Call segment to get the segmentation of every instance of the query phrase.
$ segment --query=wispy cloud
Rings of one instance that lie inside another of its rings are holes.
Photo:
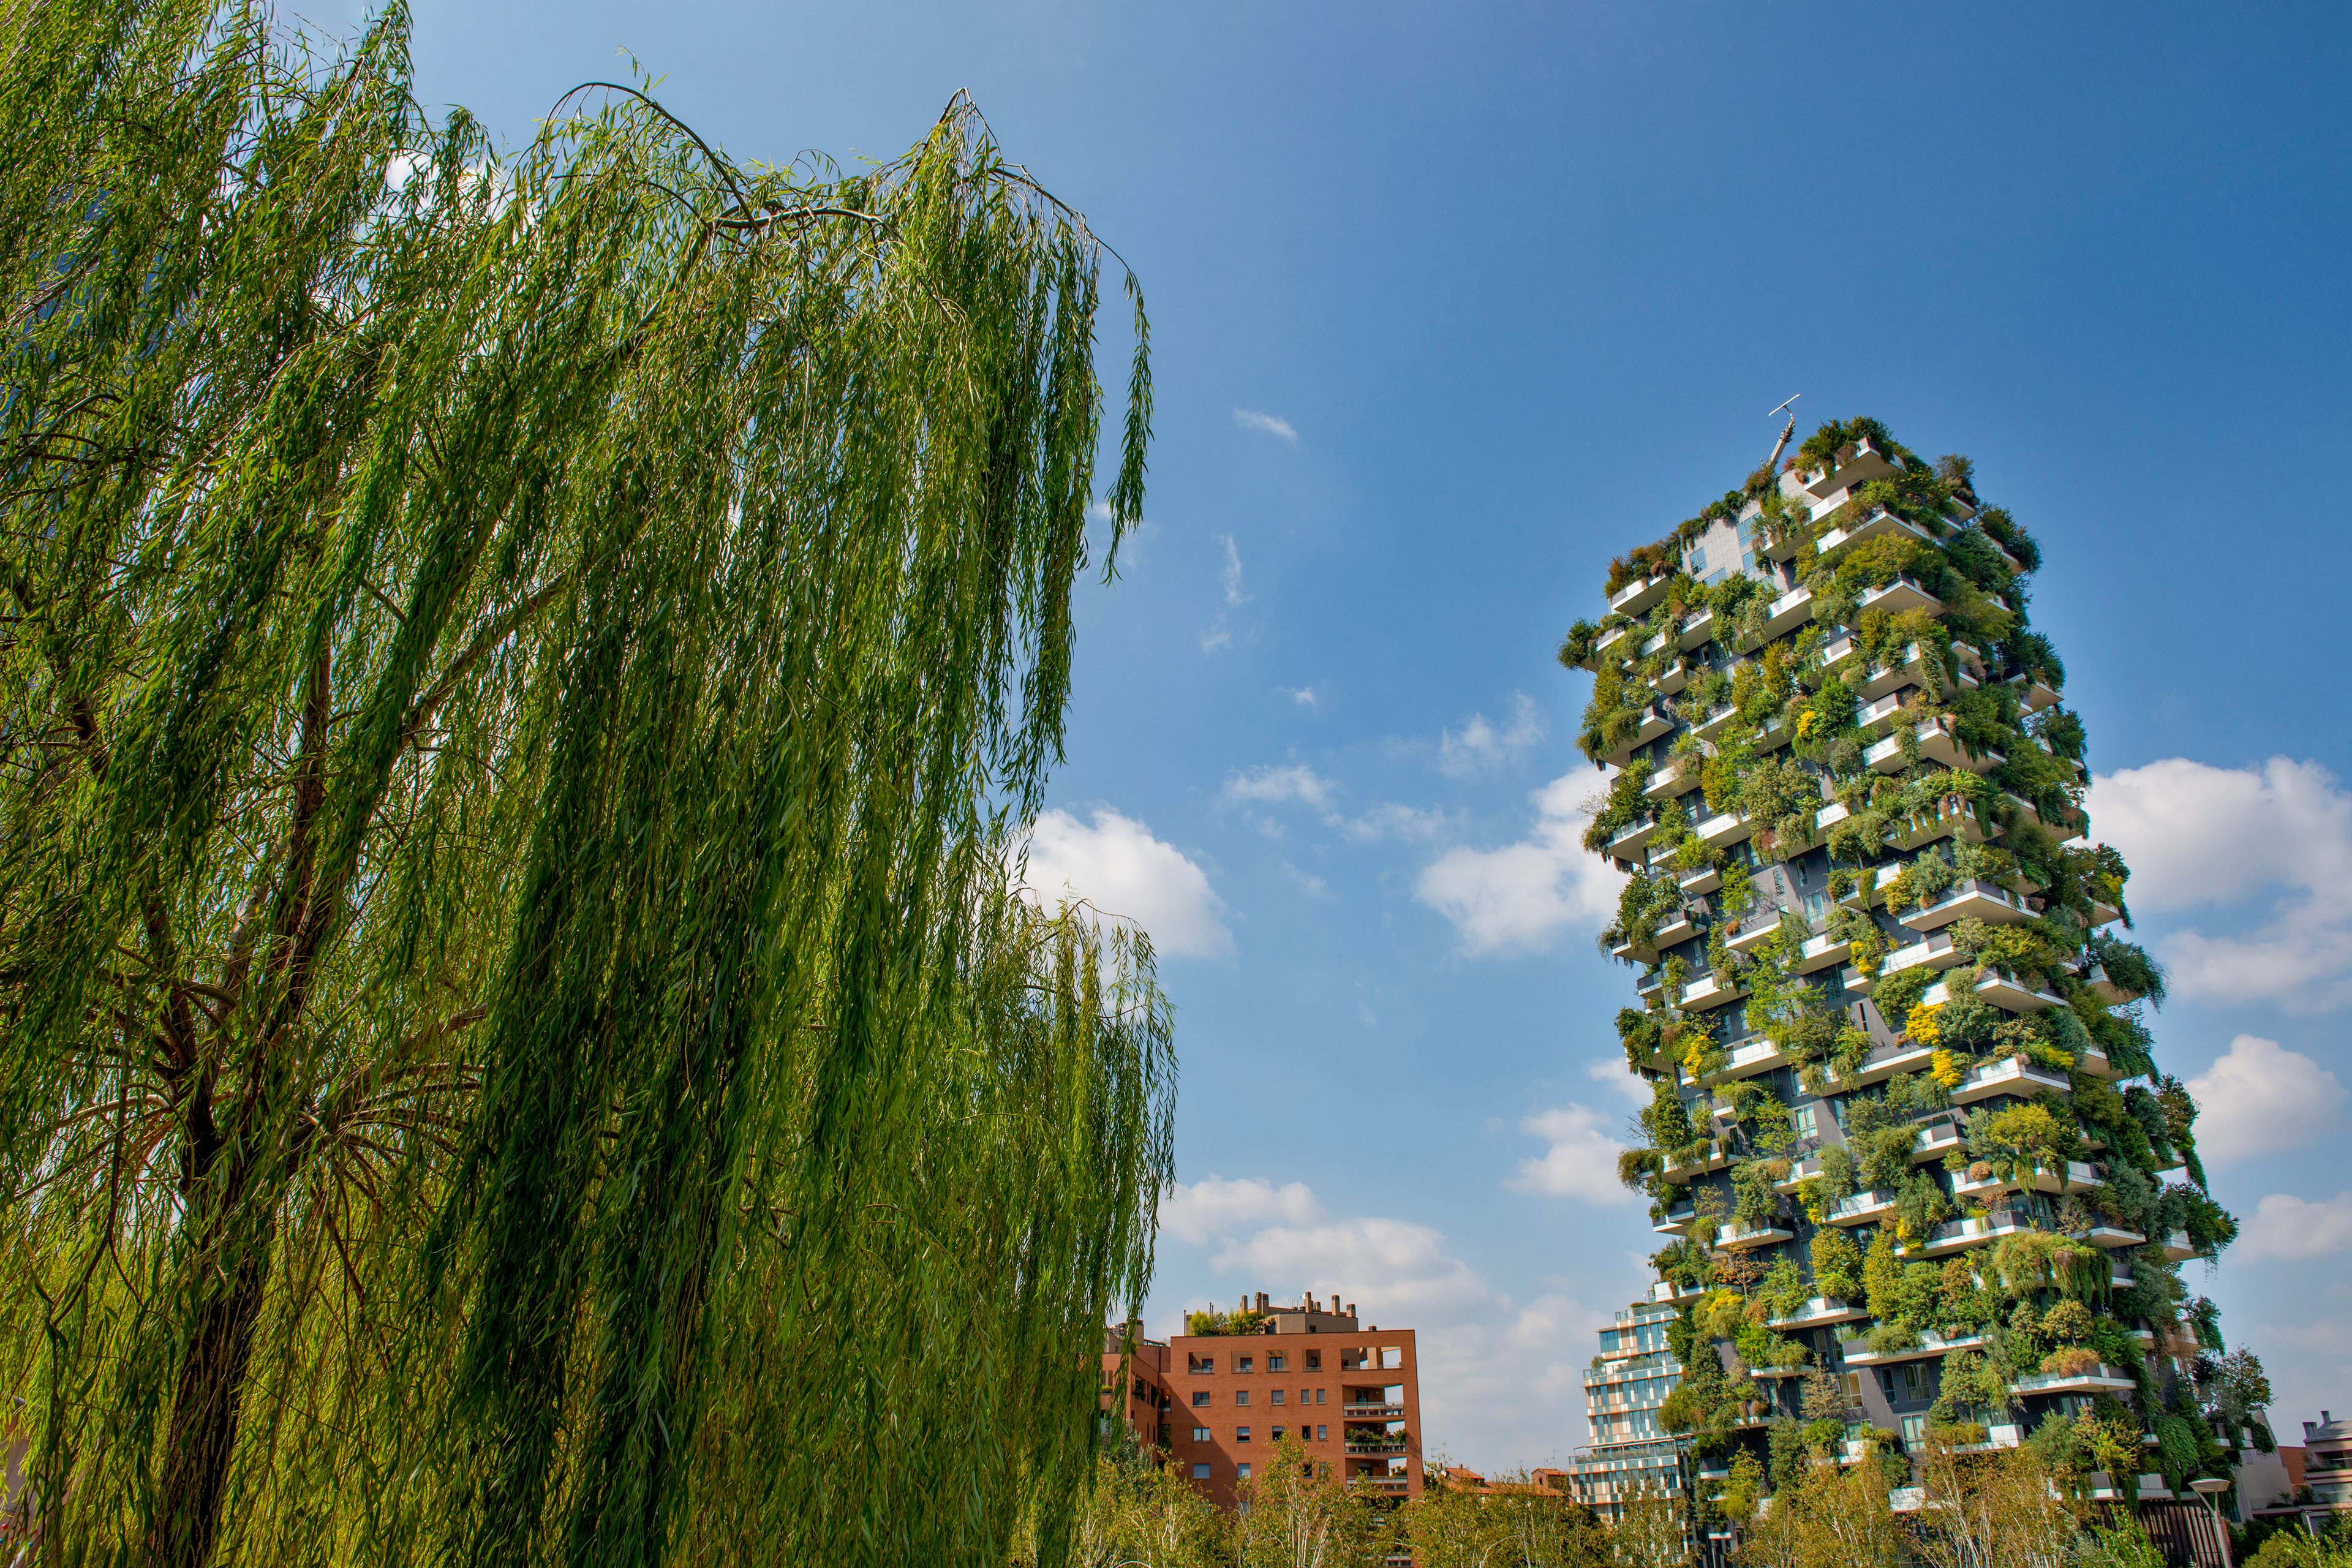
[[[1616,1205],[1633,1202],[1634,1195],[1617,1180],[1615,1162],[1625,1146],[1608,1134],[1601,1113],[1584,1104],[1574,1103],[1532,1115],[1521,1123],[1521,1131],[1542,1138],[1549,1145],[1543,1154],[1523,1160],[1508,1185],[1517,1190],[1552,1196],[1576,1198],[1593,1205]]]
[[[1286,878],[1314,898],[1327,900],[1332,897],[1328,883],[1323,878],[1305,871],[1286,860],[1282,863],[1282,870]]]
[[[1200,635],[1200,647],[1203,654],[1212,654],[1230,647],[1233,637],[1221,617],[1218,622]]]
[[[1228,801],[1268,805],[1297,803],[1320,810],[1328,810],[1336,795],[1337,785],[1305,764],[1294,763],[1278,766],[1265,766],[1228,776],[1222,793]]]
[[[1523,692],[1514,692],[1508,723],[1499,727],[1481,713],[1473,713],[1457,731],[1448,729],[1441,737],[1438,767],[1450,776],[1465,777],[1486,771],[1516,759],[1544,736],[1544,725],[1534,700]]]
[[[1296,705],[1312,710],[1317,709],[1319,703],[1319,694],[1317,687],[1311,686],[1291,689],[1282,689]]]
[[[1275,437],[1293,446],[1297,444],[1298,437],[1296,429],[1288,421],[1277,416],[1255,410],[1236,407],[1232,410],[1234,421],[1242,427]]]
[[[1220,572],[1220,583],[1224,602],[1230,607],[1237,607],[1247,602],[1249,596],[1243,590],[1243,566],[1234,537],[1229,534],[1220,535],[1223,550],[1224,561]]]

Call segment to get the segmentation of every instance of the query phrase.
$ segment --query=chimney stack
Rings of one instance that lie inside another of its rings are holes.
[[[1264,1312],[1269,1310],[1269,1300],[1268,1293],[1261,1291],[1255,1293],[1255,1310]]]
[[[1349,1302],[1346,1307],[1345,1315],[1352,1318],[1356,1316],[1357,1310],[1356,1303]]]

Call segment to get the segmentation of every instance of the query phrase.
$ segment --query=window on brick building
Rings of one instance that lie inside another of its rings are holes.
[[[1319,1405],[1326,1402],[1326,1389],[1318,1387],[1315,1391],[1315,1403]]]
[[[1271,1399],[1272,1404],[1276,1405],[1281,1405],[1286,1403],[1286,1390],[1276,1388],[1272,1391]]]
[[[1280,1373],[1286,1370],[1286,1356],[1279,1353],[1270,1353],[1268,1357],[1268,1369],[1270,1373]]]
[[[1193,1479],[1200,1480],[1206,1480],[1210,1479],[1211,1467],[1206,1463],[1195,1463],[1192,1468],[1192,1475]]]
[[[1235,1392],[1234,1398],[1236,1405],[1245,1407],[1250,1405],[1250,1391],[1244,1389]]]
[[[1318,1371],[1322,1369],[1320,1350],[1310,1350],[1304,1352],[1305,1359],[1304,1369],[1309,1371]]]
[[[1319,1425],[1316,1428],[1316,1440],[1319,1442],[1328,1441],[1328,1426]]]
[[[1211,1440],[1211,1432],[1209,1428],[1202,1426],[1193,1426],[1192,1431],[1192,1440],[1197,1443],[1205,1443]]]
[[[1207,1407],[1211,1402],[1211,1395],[1208,1390],[1197,1390],[1192,1392],[1192,1403],[1194,1407]]]
[[[1278,1443],[1282,1441],[1286,1435],[1286,1427],[1278,1425],[1272,1427],[1271,1434],[1271,1440]]]
[[[1251,1441],[1251,1429],[1245,1426],[1235,1428],[1235,1443],[1245,1443]]]
[[[1251,1466],[1246,1463],[1242,1463],[1237,1468],[1237,1479],[1243,1480],[1249,1480],[1251,1474]]]

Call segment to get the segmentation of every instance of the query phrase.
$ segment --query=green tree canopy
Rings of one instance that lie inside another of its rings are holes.
[[[575,93],[520,152],[413,101],[399,6],[333,55],[288,41],[261,12],[203,0],[0,0],[0,1363],[33,1445],[27,1523],[62,1561],[996,1563],[1026,1519],[1053,1562],[1090,1464],[1091,1347],[1110,1304],[1141,1295],[1168,1152],[1173,1062],[1148,942],[1023,903],[1005,858],[1058,756],[1103,401],[1093,362],[1102,248],[1078,218],[1004,159],[961,100],[904,158],[852,173],[734,163],[633,88]],[[1139,298],[1103,568],[1140,507],[1150,402]]]

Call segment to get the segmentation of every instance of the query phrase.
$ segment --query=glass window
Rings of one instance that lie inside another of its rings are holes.
[[[1210,1466],[1205,1463],[1194,1463],[1192,1468],[1192,1477],[1197,1480],[1205,1480],[1210,1479]]]
[[[1254,1363],[1255,1358],[1251,1356],[1242,1356],[1237,1359],[1235,1370],[1237,1373],[1248,1373],[1255,1371]]]
[[[1245,1407],[1250,1405],[1250,1391],[1245,1389],[1236,1391],[1234,1396],[1235,1405]]]
[[[1271,1439],[1278,1443],[1284,1439],[1286,1430],[1285,1426],[1278,1425],[1272,1427]]]
[[[1924,1414],[1903,1416],[1901,1424],[1902,1440],[1906,1447],[1913,1447],[1924,1443],[1926,1417]]]
[[[1211,1430],[1203,1426],[1194,1426],[1192,1430],[1192,1440],[1197,1443],[1205,1443],[1211,1440]]]
[[[1237,1479],[1243,1480],[1249,1480],[1251,1474],[1251,1466],[1247,1463],[1242,1463],[1237,1468]]]
[[[1194,1407],[1207,1407],[1211,1402],[1211,1395],[1208,1390],[1194,1390],[1192,1394],[1192,1403]]]
[[[1276,1405],[1281,1405],[1286,1403],[1286,1390],[1280,1388],[1276,1388],[1272,1391],[1271,1399],[1272,1404]]]
[[[1270,1373],[1280,1373],[1286,1370],[1286,1357],[1279,1353],[1271,1353],[1268,1357],[1268,1369]]]
[[[1316,1428],[1317,1438],[1318,1442],[1328,1440],[1328,1426],[1319,1425]]]
[[[1326,1389],[1318,1387],[1315,1391],[1315,1403],[1319,1405],[1326,1402]]]
[[[1237,1427],[1235,1433],[1235,1442],[1240,1443],[1245,1443],[1250,1441],[1251,1436],[1251,1429],[1246,1426]]]
[[[1810,1139],[1819,1136],[1816,1109],[1812,1104],[1796,1107],[1792,1112],[1793,1128],[1800,1138]]]
[[[1305,1352],[1305,1370],[1311,1371],[1321,1370],[1321,1354],[1319,1350],[1309,1350]]]

